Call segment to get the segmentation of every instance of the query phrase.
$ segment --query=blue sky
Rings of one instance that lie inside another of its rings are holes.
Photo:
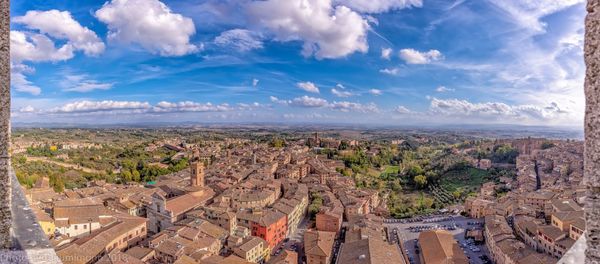
[[[117,123],[130,122],[291,122],[379,124],[505,124],[571,126],[581,127],[583,116],[583,23],[585,9],[583,0],[536,1],[400,0],[217,0],[173,1],[141,0],[83,1],[36,1],[12,1],[11,48],[13,120],[19,122]]]

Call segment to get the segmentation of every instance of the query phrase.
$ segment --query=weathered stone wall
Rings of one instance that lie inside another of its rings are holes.
[[[586,263],[600,263],[600,51],[599,47],[600,43],[600,0],[589,0],[587,4],[587,14],[585,22],[585,43],[584,52],[586,67],[585,90],[586,100],[585,123],[584,182],[588,188],[586,205],[585,205],[587,237]]]
[[[10,185],[9,168],[10,118],[10,69],[9,36],[10,32],[9,23],[9,0],[0,0],[0,248],[6,248],[10,247],[11,241],[10,231],[11,221],[10,194],[11,190]]]

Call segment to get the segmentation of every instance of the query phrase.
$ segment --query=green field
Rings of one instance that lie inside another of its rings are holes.
[[[461,170],[450,171],[442,175],[440,185],[445,189],[450,192],[457,190],[461,190],[469,192],[477,192],[484,183],[492,180],[488,171],[475,168],[469,168]]]
[[[399,173],[399,166],[387,166],[383,172],[384,173],[395,173],[393,174]]]

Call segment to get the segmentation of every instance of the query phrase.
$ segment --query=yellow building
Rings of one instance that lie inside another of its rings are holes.
[[[250,262],[255,263],[260,263],[268,260],[270,255],[270,251],[268,249],[267,243],[264,239],[257,237],[252,237],[238,247],[233,249],[234,254]]]
[[[49,238],[53,236],[55,230],[55,226],[54,221],[48,214],[39,209],[35,208],[34,207],[33,211],[36,216],[37,219],[40,226],[44,232]]]

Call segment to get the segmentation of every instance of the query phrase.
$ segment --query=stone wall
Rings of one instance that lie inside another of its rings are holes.
[[[10,19],[9,10],[9,0],[0,0],[0,248],[6,248],[10,247],[11,241],[10,233],[11,221],[10,194],[11,190],[10,185],[9,169],[10,165],[9,155],[10,131],[10,58],[9,23]]]
[[[585,123],[584,177],[584,182],[588,187],[586,204],[584,209],[586,214],[586,234],[587,240],[586,259],[585,263],[600,263],[600,132],[600,51],[599,47],[600,43],[600,0],[589,0],[587,4],[587,14],[585,22],[585,42],[584,53],[586,66],[585,91],[586,100]]]

